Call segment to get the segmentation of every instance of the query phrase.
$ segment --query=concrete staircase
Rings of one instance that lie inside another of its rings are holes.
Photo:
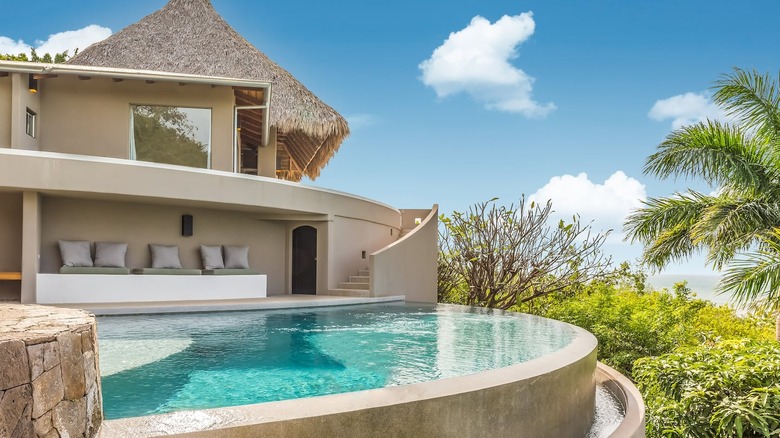
[[[367,266],[365,269],[359,270],[357,275],[349,277],[349,281],[339,283],[339,288],[331,290],[329,294],[332,295],[358,297],[369,297],[370,279],[370,271]]]

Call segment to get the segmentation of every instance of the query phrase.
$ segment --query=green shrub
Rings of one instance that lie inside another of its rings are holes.
[[[649,437],[732,437],[780,437],[780,344],[773,342],[742,341],[722,341],[712,345],[680,349],[675,353],[640,359],[635,363],[633,373],[646,404],[647,433]]]
[[[599,359],[631,377],[634,361],[642,357],[659,355],[673,352],[678,347],[695,346],[727,339],[740,339],[773,340],[772,324],[750,317],[740,318],[733,309],[715,305],[703,300],[693,299],[683,285],[677,288],[678,294],[673,294],[663,291],[637,292],[634,287],[626,285],[602,284],[591,284],[578,293],[553,297],[521,310],[564,321],[586,329],[595,335],[599,342]]]

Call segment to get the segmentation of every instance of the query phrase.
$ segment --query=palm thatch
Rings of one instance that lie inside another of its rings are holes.
[[[349,133],[347,121],[332,108],[318,98],[290,74],[257,49],[233,29],[215,10],[209,0],[170,0],[165,7],[120,31],[105,40],[92,45],[69,60],[69,64],[157,71],[265,81],[273,83],[270,123],[280,133],[295,137],[304,147],[295,159],[301,174],[315,179]],[[295,146],[285,145],[288,150]]]

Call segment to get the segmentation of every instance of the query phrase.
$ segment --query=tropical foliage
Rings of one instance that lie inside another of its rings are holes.
[[[751,339],[768,341],[774,337],[769,319],[751,316],[739,317],[733,309],[695,298],[684,283],[677,284],[674,293],[665,291],[639,290],[631,284],[630,277],[611,277],[609,282],[594,283],[573,294],[551,296],[528,307],[519,309],[543,316],[568,322],[586,329],[595,335],[599,343],[598,359],[632,378],[634,363],[637,359],[671,353],[680,347],[691,347],[710,344],[723,339]]]
[[[671,261],[685,259],[699,251],[704,251],[709,262],[717,269],[726,269],[727,277],[720,287],[731,292],[738,301],[749,302],[762,298],[766,304],[775,307],[780,304],[778,263],[772,262],[780,257],[780,171],[780,91],[777,79],[751,71],[736,69],[715,83],[713,99],[734,123],[707,121],[683,127],[672,132],[647,160],[644,172],[663,178],[701,178],[717,191],[713,195],[691,190],[664,198],[652,198],[628,218],[626,228],[630,241],[645,244],[644,260],[650,267],[661,268]]]
[[[68,50],[54,54],[46,53],[42,56],[38,55],[35,49],[31,49],[31,53],[29,57],[26,53],[20,53],[15,55],[11,54],[0,54],[0,60],[31,62],[46,63],[65,63],[70,57]],[[74,56],[78,53],[78,49],[75,50]]]
[[[675,353],[657,357],[650,357],[638,360],[635,364],[633,374],[644,397],[647,408],[647,435],[653,437],[780,437],[780,346],[776,343],[744,341],[724,341],[711,345],[682,349]]]
[[[495,199],[474,205],[465,212],[454,212],[451,217],[440,217],[443,228],[440,238],[439,269],[439,296],[441,301],[460,302],[470,305],[504,309],[554,293],[577,287],[606,275],[611,262],[600,249],[608,234],[592,233],[590,225],[585,225],[575,216],[570,223],[560,221],[555,225],[550,225],[551,204],[541,205],[526,202],[524,197],[517,206],[498,206]]]

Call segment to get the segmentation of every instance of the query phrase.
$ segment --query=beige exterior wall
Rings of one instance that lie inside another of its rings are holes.
[[[5,77],[0,77],[0,147],[5,148],[11,148],[11,139],[12,89],[12,79],[10,75]]]
[[[37,298],[36,294],[37,286],[37,275],[40,271],[40,249],[41,227],[41,197],[38,192],[32,191],[26,191],[23,193],[22,206],[22,214],[23,218],[22,231],[22,270],[21,299],[21,303],[37,303]]]
[[[434,205],[423,218],[422,223],[411,232],[393,244],[375,253],[370,256],[371,277],[370,282],[370,290],[371,296],[405,295],[407,301],[436,303],[437,297],[438,218],[438,205]],[[411,224],[415,223],[413,218],[424,212],[423,210],[404,210],[411,219]],[[406,218],[403,222],[408,224],[410,219]]]
[[[42,150],[66,153],[127,159],[130,155],[130,105],[136,104],[205,108],[212,108],[211,169],[233,171],[233,116],[234,100],[233,91],[231,87],[193,84],[182,86],[177,83],[159,82],[148,84],[144,81],[127,80],[115,83],[111,78],[93,78],[89,80],[81,80],[73,76],[61,76],[40,81],[45,85],[40,94],[45,118],[41,118]]]
[[[333,235],[331,240],[332,244],[329,253],[329,280],[328,289],[338,288],[338,283],[348,281],[350,276],[358,275],[358,270],[369,268],[369,255],[397,240],[399,235],[399,229],[380,224],[340,216],[336,216],[333,221],[332,228]],[[366,251],[366,257],[362,259],[362,251]]]
[[[74,197],[89,197],[109,200],[132,198],[142,203],[150,201],[200,206],[207,208],[254,211],[270,220],[311,220],[311,218],[298,219],[294,217],[315,216],[320,220],[323,215],[336,215],[354,218],[396,227],[400,224],[400,212],[392,207],[370,200],[345,193],[327,190],[274,179],[174,166],[120,160],[73,156],[40,152],[15,151],[11,149],[0,149],[0,187],[15,188]]]
[[[183,268],[202,269],[199,245],[250,245],[249,261],[252,268],[268,276],[268,293],[283,293],[285,285],[285,234],[286,228],[282,223],[258,220],[255,214],[241,212],[126,202],[103,201],[45,196],[42,202],[41,273],[56,273],[62,264],[57,243],[58,240],[77,240],[121,242],[128,242],[127,266],[131,268],[149,267],[151,262],[148,247],[148,243],[178,245]],[[190,237],[181,236],[181,214],[193,214],[194,236]]]
[[[16,193],[0,192],[0,272],[21,272],[22,260],[22,193]],[[19,299],[21,282],[17,281],[0,281],[0,299]]]
[[[268,144],[265,146],[260,146],[258,149],[258,175],[272,178],[276,178],[276,164],[277,144],[276,127],[270,127],[269,131]]]
[[[376,296],[404,293],[409,301],[435,301],[436,250],[436,224],[422,226],[397,241],[403,222],[404,228],[425,210],[408,210],[403,214],[390,206],[349,194],[262,177],[100,157],[89,157],[45,151],[28,151],[0,148],[0,189],[25,193],[23,205],[22,302],[35,302],[35,274],[57,272],[61,264],[56,240],[123,241],[129,242],[128,267],[149,267],[148,243],[179,244],[184,267],[200,268],[198,244],[250,244],[252,267],[268,275],[269,294],[289,293],[291,289],[291,248],[292,230],[299,225],[313,225],[318,231],[318,294],[327,293],[368,265],[372,268],[372,290]],[[186,212],[195,216],[195,238],[180,237],[180,216]],[[379,264],[363,259],[361,253],[377,253],[383,248],[392,249],[378,258]],[[129,132],[129,103],[125,103],[127,117]]]
[[[42,136],[41,122],[44,118],[42,113],[41,96],[45,85],[39,80],[39,93],[31,93],[29,90],[29,75],[15,73],[10,76],[12,80],[11,90],[12,94],[11,107],[11,147],[20,149],[31,150],[39,150]],[[38,115],[36,132],[36,136],[32,137],[26,134],[26,119],[27,107]]]

